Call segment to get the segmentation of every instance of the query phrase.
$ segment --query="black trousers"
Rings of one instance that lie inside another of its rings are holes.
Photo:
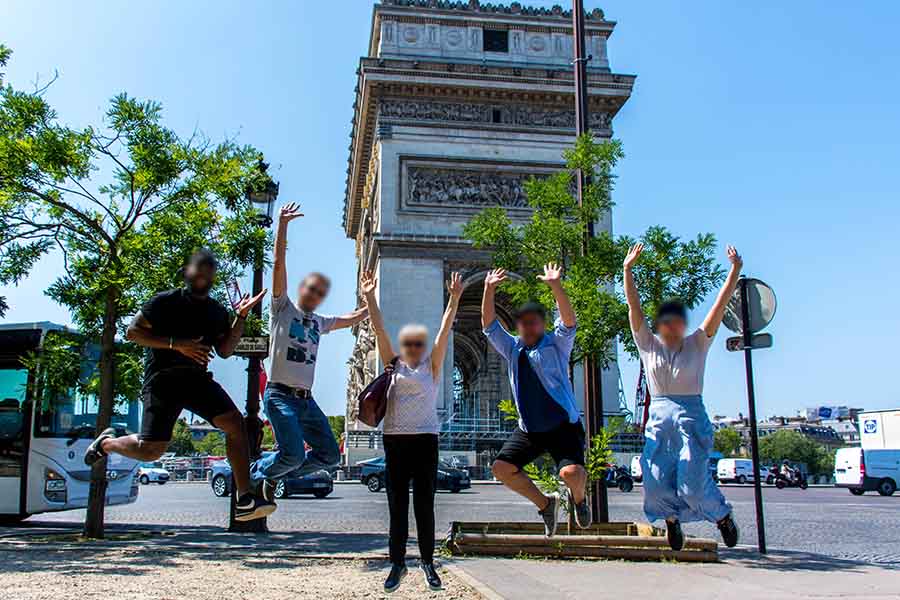
[[[438,461],[438,435],[432,434],[383,435],[386,469],[386,487],[390,517],[389,546],[390,559],[393,564],[404,564],[408,535],[409,485],[411,480],[413,487],[413,503],[420,554],[423,564],[432,562],[435,543],[435,524],[434,507]]]

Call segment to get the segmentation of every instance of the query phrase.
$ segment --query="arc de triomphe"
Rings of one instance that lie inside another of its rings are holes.
[[[560,168],[562,151],[574,141],[571,14],[557,7],[551,9],[527,8],[515,2],[507,6],[437,0],[384,0],[374,8],[368,55],[360,59],[355,100],[344,214],[345,234],[355,240],[359,271],[370,269],[378,273],[378,299],[393,337],[404,323],[419,322],[437,332],[446,299],[444,283],[451,270],[462,271],[467,285],[444,367],[440,408],[445,422],[441,448],[489,455],[511,426],[499,417],[497,404],[510,397],[504,362],[487,344],[481,331],[479,314],[483,275],[489,264],[488,254],[473,249],[461,236],[461,228],[474,213],[488,206],[503,206],[514,220],[529,216],[522,185],[525,178]],[[613,118],[629,97],[635,77],[611,73],[607,57],[607,41],[615,26],[596,8],[586,18],[587,49],[594,59],[588,63],[590,128],[597,137],[610,138]],[[367,324],[355,329],[357,339],[350,365],[347,417],[348,449],[367,435],[355,418],[355,396],[381,369]],[[604,411],[618,412],[618,368],[613,364],[603,378]],[[501,318],[510,326],[510,306],[499,306]],[[612,227],[608,215],[600,227]]]

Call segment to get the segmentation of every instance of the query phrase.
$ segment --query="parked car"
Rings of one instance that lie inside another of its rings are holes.
[[[157,462],[152,463],[144,463],[140,465],[138,473],[139,482],[144,485],[151,483],[155,483],[162,485],[170,480],[170,473],[166,469],[162,468],[161,463]]]
[[[836,451],[834,476],[835,480],[835,486],[846,488],[854,495],[861,495],[868,491],[877,491],[883,496],[891,496],[895,492],[900,481],[900,450],[886,449],[864,450],[860,448],[843,448]]]
[[[317,498],[325,498],[333,492],[334,483],[331,475],[324,471],[318,471],[308,475],[296,477],[290,476],[278,480],[274,494],[276,499],[286,498],[295,495],[311,494]],[[231,491],[232,471],[229,462],[225,460],[213,464],[212,471],[211,487],[216,496],[223,497],[230,495]],[[270,454],[264,451],[263,455]]]
[[[455,467],[446,461],[440,460],[438,466],[437,489],[457,493],[464,489],[471,489],[471,482],[467,471]],[[361,468],[360,479],[370,492],[378,492],[385,488],[385,460],[383,456],[355,463]]]

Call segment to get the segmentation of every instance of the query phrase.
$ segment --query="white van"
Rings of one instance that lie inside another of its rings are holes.
[[[637,455],[632,458],[630,468],[630,472],[632,477],[635,482],[642,482],[642,468],[640,463],[641,455]]]
[[[882,449],[864,450],[860,448],[843,448],[837,450],[835,456],[835,468],[834,475],[836,487],[848,488],[853,495],[861,495],[868,491],[877,491],[884,496],[890,496],[895,492],[900,481],[900,449]]]
[[[753,465],[752,460],[748,459],[723,458],[718,461],[716,470],[717,478],[720,483],[735,483],[744,484],[753,481]]]

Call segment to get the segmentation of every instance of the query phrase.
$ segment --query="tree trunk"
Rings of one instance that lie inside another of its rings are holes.
[[[96,431],[97,435],[110,426],[113,411],[115,392],[114,388],[115,368],[115,340],[118,318],[118,301],[119,291],[111,286],[106,292],[104,315],[101,335],[100,374],[100,392]],[[84,537],[100,539],[104,537],[104,523],[105,501],[107,486],[107,459],[103,458],[93,465],[91,471],[91,480],[84,531]]]

